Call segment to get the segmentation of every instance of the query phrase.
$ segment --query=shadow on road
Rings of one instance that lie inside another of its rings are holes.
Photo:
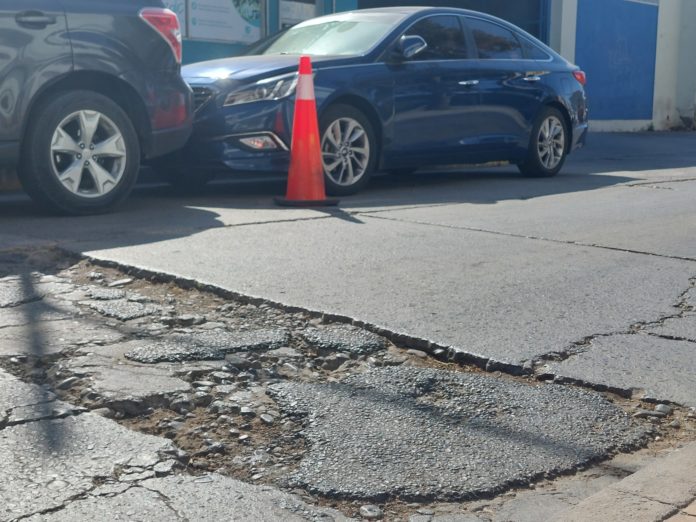
[[[696,133],[639,134],[595,134],[590,136],[588,147],[573,154],[561,175],[553,178],[535,179],[523,177],[513,165],[491,169],[480,168],[422,171],[409,175],[377,175],[369,188],[358,195],[343,198],[338,211],[313,212],[282,209],[273,205],[273,197],[284,193],[286,181],[281,177],[247,176],[243,179],[219,180],[212,183],[199,194],[179,196],[164,184],[141,185],[127,202],[114,214],[85,217],[63,217],[47,215],[21,195],[0,195],[0,246],[4,238],[33,238],[58,243],[69,242],[72,248],[84,241],[86,250],[98,250],[147,244],[183,238],[206,230],[229,226],[330,216],[360,225],[359,211],[386,210],[396,207],[460,204],[488,205],[511,200],[527,200],[554,195],[585,192],[590,199],[591,191],[641,180],[640,170],[675,169],[675,176],[683,172],[677,169],[696,166]],[[144,168],[143,177],[148,178],[148,171]]]
[[[14,345],[12,335],[3,339],[3,346],[0,350],[0,358],[6,361],[18,356],[37,372],[37,382],[41,384],[42,377],[38,377],[41,373],[47,357],[52,353],[50,346],[56,341],[47,336],[43,327],[51,317],[66,313],[59,310],[50,302],[43,299],[43,293],[38,282],[36,271],[40,271],[44,275],[54,275],[65,265],[60,263],[56,264],[54,256],[44,253],[38,254],[31,249],[20,248],[0,252],[0,294],[2,298],[0,305],[0,325],[4,336],[8,330],[21,329],[21,337]],[[12,409],[20,409],[16,414],[18,418],[38,419],[51,419],[64,416],[67,412],[56,412],[56,396],[51,388],[47,385],[35,385],[29,388],[29,396],[16,396],[18,403],[11,405]],[[60,452],[66,439],[70,436],[70,427],[64,423],[50,422],[38,422],[37,442],[41,444],[41,450],[48,455]],[[15,319],[5,320],[13,316]]]
[[[377,175],[369,188],[357,195],[342,198],[339,208],[330,207],[318,212],[278,208],[273,202],[274,196],[283,194],[286,181],[281,178],[267,178],[249,182],[222,180],[213,182],[199,194],[187,196],[176,195],[169,187],[162,185],[140,186],[118,211],[111,214],[83,217],[54,216],[42,212],[27,198],[14,196],[4,201],[0,197],[0,246],[3,246],[3,235],[24,240],[33,239],[59,244],[69,244],[71,250],[82,250],[79,244],[84,243],[86,250],[98,250],[149,244],[184,238],[203,231],[227,226],[323,217],[327,216],[356,224],[363,224],[358,212],[368,210],[386,210],[390,208],[450,204],[487,205],[509,200],[525,200],[557,194],[590,191],[633,181],[631,177],[620,176],[567,174],[547,179],[532,179],[524,177],[510,166],[492,169],[455,170],[414,173],[410,175]]]

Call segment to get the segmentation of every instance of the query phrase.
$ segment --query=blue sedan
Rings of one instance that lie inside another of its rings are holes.
[[[352,11],[315,18],[297,25],[259,48],[258,54],[204,62],[184,67],[183,76],[194,90],[196,105],[194,133],[189,143],[167,170],[173,183],[191,188],[222,172],[287,172],[299,55],[312,56],[327,193],[334,195],[353,194],[365,186],[375,171],[407,171],[431,166],[509,161],[528,176],[553,176],[560,171],[568,154],[585,143],[588,123],[584,73],[538,40],[510,23],[478,12],[448,8],[398,7]]]

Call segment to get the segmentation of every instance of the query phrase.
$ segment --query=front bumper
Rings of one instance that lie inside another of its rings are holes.
[[[289,147],[294,98],[254,102],[223,107],[224,96],[207,88],[194,86],[194,92],[198,97],[192,137],[178,156],[190,171],[199,170],[213,171],[218,173],[233,172],[287,173],[290,159]],[[265,137],[275,148],[256,149],[241,140],[257,137]],[[203,96],[205,90],[208,94]]]
[[[240,138],[267,135],[269,131],[260,131],[256,133],[251,133],[225,136],[200,142],[194,138],[186,146],[182,152],[181,159],[188,167],[221,173],[226,171],[274,173],[286,173],[289,167],[290,154],[286,147],[279,145],[277,149],[271,150],[252,150],[240,142]]]

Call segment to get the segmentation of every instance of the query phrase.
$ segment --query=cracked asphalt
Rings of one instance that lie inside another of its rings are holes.
[[[442,351],[437,359],[422,351],[399,346],[372,331],[310,315],[232,299],[170,283],[148,281],[61,255],[55,249],[0,250],[0,272],[20,274],[0,278],[0,293],[14,293],[18,278],[27,281],[27,296],[33,287],[47,290],[34,300],[17,299],[0,307],[0,316],[13,319],[0,332],[6,348],[0,355],[0,371],[0,454],[10,471],[0,478],[0,492],[7,504],[0,520],[62,520],[105,517],[150,520],[339,520],[362,513],[381,513],[388,521],[420,516],[424,503],[432,503],[448,515],[464,516],[461,501],[494,497],[509,490],[576,471],[666,435],[670,442],[695,436],[696,422],[683,409],[669,416],[641,403],[621,404],[613,397],[547,382],[489,374],[448,361],[454,353]],[[543,496],[547,512],[564,508],[621,474],[599,472],[568,485],[562,501]],[[148,315],[121,313],[131,302],[147,306]],[[36,258],[54,259],[56,266],[41,272],[35,269]],[[491,500],[501,513],[512,508],[503,500]],[[237,500],[223,505],[217,502],[223,491]],[[678,420],[685,424],[677,433],[666,424]],[[386,513],[363,502],[377,502],[390,508]],[[24,335],[17,338],[15,323],[20,323]]]
[[[0,293],[0,358],[17,357],[19,346],[44,346],[39,356],[54,364],[50,379],[95,379],[94,395],[125,416],[142,413],[142,407],[158,409],[178,398],[178,405],[196,402],[195,393],[231,394],[224,372],[233,373],[235,384],[248,390],[227,406],[237,416],[259,392],[252,379],[281,379],[301,383],[283,392],[301,405],[313,385],[338,389],[388,365],[417,365],[420,355],[394,352],[389,341],[477,367],[615,392],[625,397],[688,407],[695,405],[696,371],[693,365],[696,270],[696,135],[692,133],[652,134],[594,136],[587,149],[572,157],[561,176],[551,179],[524,179],[511,168],[417,173],[408,177],[383,177],[363,194],[344,200],[339,210],[276,209],[269,196],[282,191],[282,183],[216,186],[200,197],[174,198],[161,188],[142,188],[118,214],[81,219],[42,216],[23,198],[10,199],[0,207],[0,248],[55,246],[116,266],[133,267],[135,275],[169,277],[185,288],[210,288],[229,299],[240,295],[256,304],[279,303],[286,312],[270,314],[258,328],[279,326],[291,330],[291,350],[281,357],[266,355],[267,346],[242,351],[243,362],[229,357],[236,350],[211,342],[196,347],[185,330],[167,337],[176,328],[214,331],[221,325],[174,325],[154,319],[169,305],[109,291],[77,291],[50,274],[41,277],[2,267],[3,284]],[[157,497],[167,508],[182,514],[157,488],[144,488],[146,480],[171,480],[171,470],[157,474],[154,464],[128,471],[135,483],[112,497],[99,491],[104,472],[108,487],[123,487],[115,452],[87,483],[63,481],[48,490],[51,471],[37,475],[48,493],[40,513],[15,502],[13,516],[68,516],[100,497],[123,507]],[[7,393],[9,407],[0,402],[0,437],[21,432],[30,441],[64,427],[113,422],[65,405],[44,387],[27,384],[36,400],[26,403]],[[302,309],[370,328],[389,342],[354,353],[310,334],[304,338],[296,329],[307,329],[306,319],[291,318]],[[306,489],[340,493],[328,473],[325,484],[296,469],[318,469],[321,464],[310,448],[305,461],[299,451],[292,462],[277,462]],[[570,469],[592,454],[581,452],[576,460],[547,461],[530,457],[527,477]],[[344,491],[377,498],[404,491],[406,499],[419,497],[409,483],[401,490],[372,489],[354,479]],[[323,517],[327,514],[293,495],[294,508],[277,516]],[[635,440],[628,429],[624,440],[604,426],[603,456]],[[262,414],[289,422],[290,412],[266,404],[248,424],[260,430]],[[160,434],[194,421],[183,416],[158,419],[149,429]],[[239,425],[209,427],[210,433],[231,432],[245,445],[245,430]],[[248,329],[254,320],[235,307],[234,328]],[[22,389],[16,378],[0,374],[0,386]],[[481,490],[493,491],[504,479],[478,482]],[[236,480],[211,470],[212,484]],[[41,383],[43,368],[33,368],[27,377]],[[334,354],[301,351],[314,342],[318,351],[341,350]],[[329,433],[307,429],[308,437],[328,438]],[[159,341],[139,337],[136,331],[145,329]],[[28,452],[25,464],[37,467],[35,454]],[[84,322],[87,311],[103,318]],[[191,354],[182,373],[182,352]],[[345,438],[346,452],[358,443]],[[319,356],[321,365],[302,365]],[[203,494],[192,485],[191,499]],[[252,368],[229,367],[229,360]],[[305,405],[301,413],[311,417],[312,409]],[[110,321],[124,324],[124,328],[112,329]],[[316,408],[330,408],[319,397]],[[75,448],[76,460],[87,457]],[[108,448],[123,443],[106,440]],[[133,393],[124,395],[124,382]]]
[[[462,359],[512,372],[539,368],[550,354],[578,354],[579,379],[591,383],[601,361],[575,349],[595,336],[632,334],[694,309],[681,300],[696,278],[696,146],[694,133],[592,135],[587,149],[571,157],[562,175],[552,179],[525,179],[511,168],[419,173],[413,176],[377,178],[372,189],[343,201],[339,211],[274,208],[269,195],[282,189],[282,182],[215,186],[205,195],[183,199],[172,198],[162,189],[143,190],[117,216],[95,216],[87,220],[34,216],[28,203],[4,209],[14,217],[0,225],[0,237],[5,245],[19,244],[31,238],[108,261],[214,286],[230,292],[351,319],[383,329],[416,345],[456,350]],[[639,382],[640,360],[621,389],[625,390],[650,388],[650,382]],[[662,336],[692,342],[687,332]],[[662,361],[669,368],[670,350]],[[674,367],[682,365],[675,354]]]

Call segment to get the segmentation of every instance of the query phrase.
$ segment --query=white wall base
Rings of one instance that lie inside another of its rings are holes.
[[[677,108],[677,94],[679,83],[679,65],[682,0],[660,1],[659,9],[655,77],[654,87],[653,120],[655,130],[666,130],[682,124]]]
[[[651,130],[653,124],[652,120],[590,120],[589,125],[590,131],[603,132],[637,132]]]

